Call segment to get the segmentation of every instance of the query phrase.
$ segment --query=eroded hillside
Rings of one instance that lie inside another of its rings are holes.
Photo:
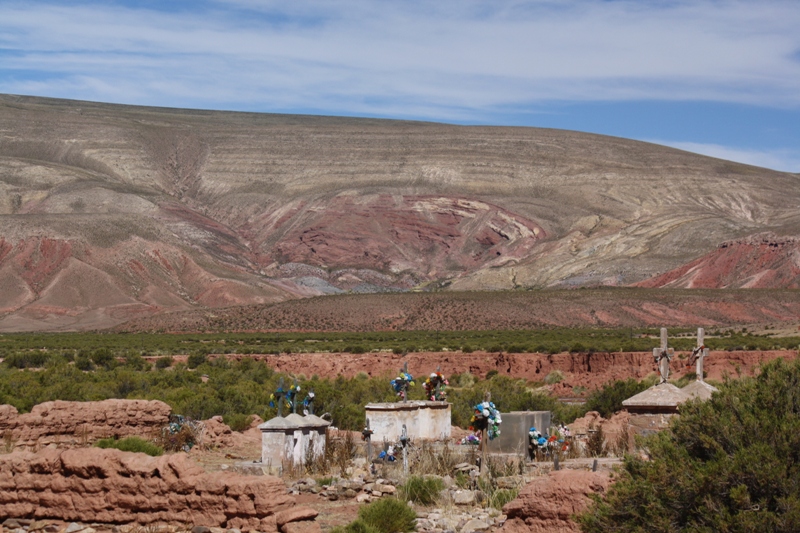
[[[746,266],[731,268],[699,285],[675,270],[719,252],[720,244],[770,232],[780,241],[800,234],[800,177],[718,160],[646,143],[566,131],[525,128],[467,127],[383,120],[159,109],[0,95],[0,314],[0,330],[97,328],[166,311],[274,302],[311,295],[436,287],[470,290],[644,284],[659,286],[797,287],[797,254],[759,254]]]

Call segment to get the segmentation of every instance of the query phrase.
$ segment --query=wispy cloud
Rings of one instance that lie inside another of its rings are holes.
[[[723,102],[800,112],[800,1],[793,0],[684,0],[643,2],[636,0],[408,0],[397,2],[385,0],[173,0],[163,3],[146,0],[86,1],[8,0],[0,3],[0,92],[150,105],[377,116],[471,123],[492,123],[512,110],[532,117],[552,103],[650,101]],[[685,147],[778,168],[798,168],[792,152],[726,149],[723,140],[719,144],[681,143]]]
[[[0,45],[5,51],[0,90],[7,92],[65,84],[76,92],[85,91],[95,98],[118,101],[119,95],[136,96],[139,104],[188,95],[193,105],[249,105],[262,100],[277,108],[303,106],[324,109],[334,105],[344,111],[378,113],[395,101],[412,103],[416,109],[444,109],[444,116],[486,112],[497,106],[523,105],[550,100],[699,99],[791,106],[800,106],[800,65],[794,56],[800,47],[800,9],[796,2],[607,2],[493,1],[386,2],[359,0],[336,2],[220,1],[196,3],[167,11],[116,4],[3,3],[0,7]],[[19,73],[32,70],[48,74],[32,84]]]
[[[776,150],[756,150],[719,145],[715,144],[650,140],[651,142],[721,159],[788,172],[800,173],[800,155],[795,151],[786,149]]]

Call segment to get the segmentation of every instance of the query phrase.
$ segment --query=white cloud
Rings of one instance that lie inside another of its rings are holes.
[[[688,142],[679,142],[655,140],[648,140],[651,142],[687,151],[722,159],[787,172],[800,173],[800,154],[794,151],[786,150],[757,150],[712,144]]]
[[[497,0],[492,2],[454,0],[394,2],[351,0],[339,2],[230,0],[196,4],[192,10],[166,12],[97,4],[63,6],[38,1],[0,4],[0,47],[6,50],[0,69],[0,92],[18,92],[34,84],[43,92],[71,86],[73,97],[120,102],[120,95],[138,95],[136,102],[145,104],[185,97],[192,105],[209,106],[270,102],[275,109],[306,107],[353,113],[386,114],[388,109],[430,110],[432,120],[454,120],[501,107],[555,100],[582,101],[645,99],[722,101],[800,107],[800,31],[800,3],[792,1],[613,2],[588,0],[570,2]],[[39,72],[36,82],[27,81],[29,71]]]

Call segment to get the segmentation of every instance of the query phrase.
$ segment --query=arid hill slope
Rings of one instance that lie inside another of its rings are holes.
[[[343,291],[370,292],[430,285],[466,289],[634,284],[675,269],[717,249],[721,243],[771,231],[779,238],[800,235],[800,177],[709,158],[651,144],[574,132],[528,128],[467,127],[384,120],[160,109],[0,95],[0,314],[0,330],[97,328],[164,311],[271,302]],[[762,261],[761,272],[737,266],[721,286],[746,286],[755,275],[765,287],[797,286],[797,275],[772,275],[767,272],[781,267]]]
[[[349,294],[288,301],[272,305],[257,305],[178,312],[136,319],[116,327],[120,331],[214,332],[223,331],[382,331],[392,330],[451,331],[508,329],[521,330],[553,326],[574,327],[730,326],[735,325],[797,322],[800,315],[800,290],[659,290],[620,288],[601,289],[471,292],[454,292],[387,294]]]

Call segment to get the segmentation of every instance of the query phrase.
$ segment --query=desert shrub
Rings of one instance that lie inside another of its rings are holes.
[[[79,354],[75,359],[75,365],[79,370],[84,371],[89,371],[94,370],[95,366],[91,359],[87,355],[83,354]]]
[[[519,489],[496,489],[488,500],[489,505],[494,508],[500,510],[508,503],[515,499],[519,493]]]
[[[498,375],[499,373],[498,371],[493,369],[493,370],[488,371],[485,377],[485,379],[489,380]]]
[[[544,382],[550,385],[554,384],[559,383],[564,380],[564,375],[561,371],[557,370],[553,370],[545,377]]]
[[[441,491],[445,488],[443,480],[437,477],[410,476],[403,485],[399,487],[399,492],[401,499],[423,505],[431,505],[436,501]]]
[[[587,533],[650,531],[678,532],[699,531],[755,531],[788,532],[800,531],[800,463],[800,396],[797,392],[800,385],[800,359],[790,363],[777,359],[764,365],[758,377],[727,381],[707,402],[693,401],[682,404],[680,415],[669,428],[642,441],[648,453],[647,459],[632,455],[626,457],[616,483],[593,503],[579,519],[582,530]]]
[[[204,353],[193,353],[188,356],[187,360],[187,364],[190,369],[196,368],[207,361],[207,355]]]
[[[415,531],[416,512],[407,505],[406,503],[394,498],[383,498],[359,509],[358,515],[360,520],[367,526],[373,528],[380,533],[402,533]]]
[[[38,368],[43,367],[49,358],[48,354],[38,351],[32,352],[20,352],[14,353],[5,357],[4,362],[9,367],[22,369],[23,368]]]
[[[474,350],[472,346],[468,344],[464,344],[461,349],[463,353],[473,353]]]
[[[639,382],[631,378],[624,380],[618,380],[604,386],[600,389],[592,393],[587,399],[585,406],[587,411],[598,411],[603,417],[608,418],[623,408],[622,403],[625,400],[647,389],[649,385],[644,382]]]
[[[108,369],[113,368],[116,364],[116,360],[114,354],[107,348],[101,348],[92,352],[90,357],[93,363],[97,366],[101,366]]]
[[[366,350],[362,345],[358,345],[351,348],[350,347],[349,353],[356,354],[362,354],[366,352]]]
[[[590,457],[605,457],[607,454],[607,449],[605,441],[605,436],[601,426],[598,426],[596,430],[590,432],[589,438],[587,439],[586,450]]]
[[[404,353],[403,349],[400,347],[394,347],[392,350],[393,354],[398,355],[400,355]]]
[[[223,415],[223,421],[234,431],[241,432],[248,429],[254,418],[252,415],[246,415],[239,413],[235,413],[233,414]]]
[[[173,362],[173,356],[164,356],[157,359],[155,365],[156,369],[163,369],[171,367]]]
[[[139,371],[149,369],[150,365],[140,354],[133,352],[125,355],[125,366],[131,369]]]
[[[128,452],[144,453],[151,456],[159,456],[164,453],[164,449],[151,442],[138,437],[133,436],[119,440],[111,438],[98,440],[95,444],[96,447],[107,449],[112,448]]]
[[[350,523],[345,526],[336,527],[331,529],[331,533],[382,533],[373,527],[365,523],[363,520],[358,519]]]

